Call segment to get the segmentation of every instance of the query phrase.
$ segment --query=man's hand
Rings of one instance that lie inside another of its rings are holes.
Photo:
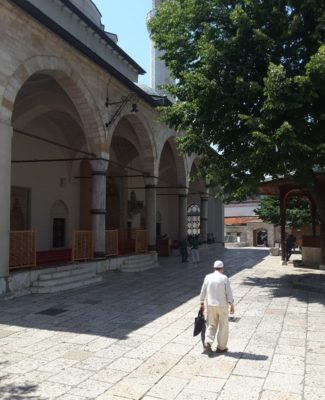
[[[231,315],[233,315],[235,311],[234,306],[232,303],[230,306],[230,310],[229,311]]]
[[[204,303],[201,303],[200,306],[199,310],[203,312],[204,312],[205,306],[204,308]]]

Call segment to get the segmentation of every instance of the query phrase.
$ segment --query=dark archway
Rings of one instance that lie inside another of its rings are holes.
[[[73,176],[73,163],[80,163],[80,151],[87,150],[88,146],[81,119],[77,109],[65,91],[51,74],[43,73],[36,73],[26,80],[18,92],[14,104],[12,114],[13,135],[12,142],[12,164],[11,185],[12,191],[11,214],[17,216],[17,203],[21,213],[23,223],[21,228],[25,230],[37,230],[37,252],[49,251],[53,249],[70,249],[72,242],[72,230],[79,229],[80,219],[78,193],[80,189],[80,181]],[[69,219],[58,216],[53,216],[53,205],[59,201],[65,205]],[[17,230],[17,218],[12,219],[11,230]]]

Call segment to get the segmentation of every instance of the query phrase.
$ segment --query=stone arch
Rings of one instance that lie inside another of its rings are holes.
[[[160,151],[157,162],[158,166],[160,165],[161,157],[164,149],[167,143],[169,144],[172,152],[176,167],[178,185],[182,187],[187,187],[188,185],[186,162],[185,157],[184,157],[180,155],[177,149],[177,145],[175,141],[176,136],[174,135],[170,135],[164,142],[160,150]]]
[[[56,200],[52,205],[51,210],[51,216],[58,216],[67,217],[69,213],[68,208],[64,201],[60,200]]]
[[[188,169],[188,174],[190,177],[191,172],[193,167],[197,165],[198,161],[199,160],[195,157],[191,157],[187,159],[188,163],[187,162]]]
[[[195,173],[199,168],[199,158],[197,157],[191,157],[188,161],[188,174],[189,180],[193,170],[194,172]],[[205,193],[206,191],[206,181],[203,177],[202,180],[200,177],[200,179],[196,181],[190,182],[190,186],[195,186],[195,190],[198,192]]]
[[[34,56],[22,63],[9,78],[1,100],[0,118],[10,124],[15,103],[16,96],[23,85],[31,76],[37,73],[43,73],[52,76],[67,94],[73,103],[78,112],[83,125],[87,143],[88,151],[95,151],[103,146],[105,142],[105,130],[99,109],[91,93],[82,79],[64,59],[53,56]]]
[[[293,190],[289,190],[285,195],[284,200],[286,204],[292,197],[301,197],[306,199],[310,204],[311,208],[316,207],[314,200],[309,192],[305,191],[302,191],[298,189],[291,189]]]
[[[269,233],[267,228],[262,226],[261,227],[257,227],[257,228],[253,230],[253,245],[254,247],[259,246],[268,246],[269,237]]]
[[[153,133],[151,128],[149,124],[145,118],[140,112],[136,114],[127,112],[120,115],[118,119],[114,122],[114,126],[111,128],[109,136],[107,139],[108,148],[111,148],[112,139],[120,123],[122,123],[124,119],[129,122],[133,129],[137,138],[139,139],[139,143],[132,143],[142,158],[145,171],[153,175],[154,175],[156,171],[157,155],[157,151],[153,137]],[[130,141],[130,138],[127,139]]]
[[[294,189],[288,190],[284,197],[285,213],[286,216],[287,214],[287,209],[289,201],[294,197],[303,199],[307,202],[309,203],[309,207],[310,215],[311,220],[310,220],[312,228],[311,227],[311,232],[313,236],[316,236],[317,228],[317,224],[320,229],[320,225],[317,222],[317,207],[314,199],[308,190],[303,190],[295,188]],[[298,232],[295,228],[291,229],[291,234],[294,230],[296,234]],[[303,227],[303,232],[309,232],[304,229],[307,227]],[[302,242],[302,238],[301,236],[299,240],[301,244]],[[308,233],[304,233],[305,236]],[[285,231],[288,232],[287,228]]]

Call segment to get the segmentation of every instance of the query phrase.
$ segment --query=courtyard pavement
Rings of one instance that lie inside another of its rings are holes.
[[[201,263],[197,266],[181,263],[179,257],[162,258],[160,268],[140,273],[107,273],[102,284],[84,289],[49,295],[31,295],[0,301],[0,399],[8,399],[113,400],[134,399],[153,400],[161,399],[170,400],[315,400],[325,399],[325,294],[302,287],[297,289],[294,282],[314,274],[320,280],[325,278],[325,272],[296,268],[291,264],[282,266],[278,257],[269,256],[266,249],[229,249],[210,247],[201,251]],[[200,337],[193,337],[193,322],[198,310],[198,296],[204,275],[211,272],[212,261],[219,258],[225,261],[226,272],[230,277],[236,304],[236,312],[230,323],[229,353],[209,357],[203,353]]]

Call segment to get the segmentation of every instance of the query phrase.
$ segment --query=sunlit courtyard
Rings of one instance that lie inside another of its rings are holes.
[[[325,345],[325,302],[321,284],[316,290],[304,287],[303,280],[314,275],[319,283],[325,279],[325,272],[295,268],[292,263],[282,267],[279,257],[269,256],[266,249],[224,249],[213,245],[201,250],[201,264],[182,263],[178,255],[160,259],[160,267],[140,273],[126,273],[110,272],[105,275],[103,283],[88,288],[49,295],[30,295],[0,301],[0,330],[1,377],[0,386],[1,399],[58,399],[62,400],[105,399],[110,400],[133,399],[200,399],[204,400],[227,399],[278,399],[324,399]],[[204,275],[211,272],[212,261],[217,258],[224,260],[234,293],[236,308],[235,315],[230,321],[229,353],[207,357],[203,352],[200,337],[193,337],[193,324],[198,308],[198,295]]]

